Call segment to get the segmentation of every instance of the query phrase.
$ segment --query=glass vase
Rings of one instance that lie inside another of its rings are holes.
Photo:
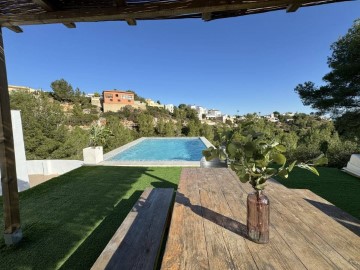
[[[255,192],[248,194],[247,201],[247,228],[248,236],[253,242],[264,244],[269,242],[269,234],[270,212],[270,205],[268,197],[260,190],[256,190]]]

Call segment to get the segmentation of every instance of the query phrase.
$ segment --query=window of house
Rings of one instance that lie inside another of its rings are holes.
[[[113,101],[113,99],[110,99],[110,101]]]
[[[112,94],[107,94],[106,93],[105,98],[112,98],[113,97]]]
[[[118,94],[114,95],[117,97],[118,97]]]
[[[122,100],[118,99],[117,101],[120,102]]]

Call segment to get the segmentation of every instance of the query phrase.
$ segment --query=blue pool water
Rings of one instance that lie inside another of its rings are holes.
[[[121,152],[109,159],[109,161],[122,161],[126,160],[137,161],[172,161],[170,160],[179,161],[199,161],[202,156],[202,150],[206,149],[205,144],[199,139],[167,139],[147,139],[133,146],[128,149]]]

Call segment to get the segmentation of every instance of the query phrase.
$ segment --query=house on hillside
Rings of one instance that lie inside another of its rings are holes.
[[[18,91],[29,93],[34,93],[38,91],[41,91],[39,90],[24,86],[22,86],[8,85],[8,91],[9,93],[13,92]]]
[[[168,104],[164,105],[165,109],[169,111],[170,113],[174,113],[174,105],[172,104]]]
[[[199,120],[202,120],[203,119],[203,115],[207,115],[208,111],[205,107],[203,107],[195,105],[189,105],[190,108],[193,109],[197,111]]]
[[[148,106],[153,107],[164,108],[164,105],[158,103],[153,101],[154,100],[149,99],[145,99],[145,101],[147,105]]]
[[[126,106],[131,105],[129,106],[134,106],[134,94],[133,92],[114,90],[107,90],[103,91],[103,112],[111,112],[109,111],[115,112],[120,110]]]
[[[209,109],[206,116],[208,119],[213,118],[219,118],[223,115],[222,114],[220,110],[213,109]]]

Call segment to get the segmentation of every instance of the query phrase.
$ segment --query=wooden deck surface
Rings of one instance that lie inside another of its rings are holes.
[[[275,181],[270,181],[265,191],[270,200],[270,242],[266,244],[257,244],[247,239],[246,234],[246,202],[247,194],[253,190],[248,183],[242,184],[230,169],[222,168],[184,168],[182,172],[171,221],[170,229],[162,264],[161,269],[176,269],[189,270],[212,269],[216,270],[237,269],[360,269],[360,237],[340,224],[304,199],[299,192],[287,188]]]

